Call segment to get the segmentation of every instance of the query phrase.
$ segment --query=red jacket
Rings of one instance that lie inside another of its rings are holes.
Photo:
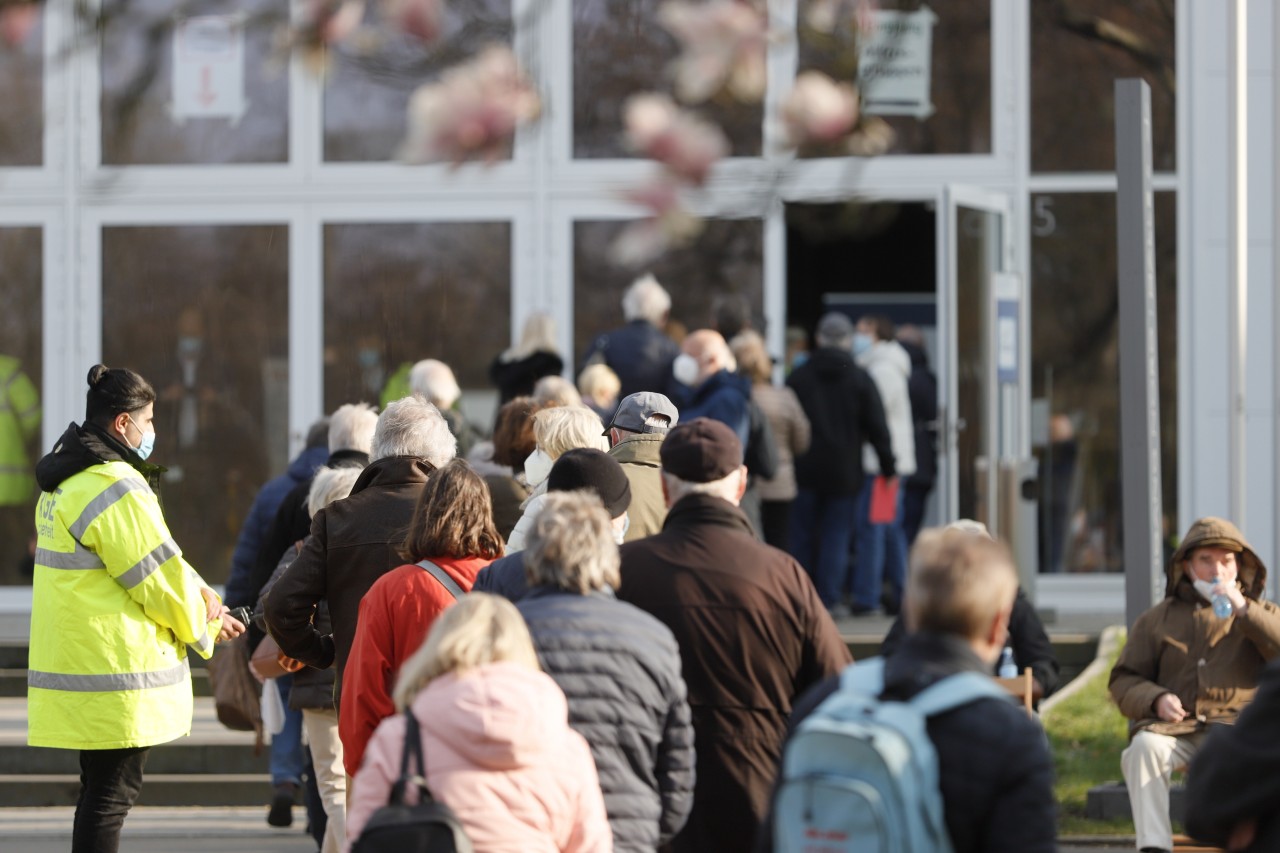
[[[342,679],[342,694],[339,712],[339,733],[343,746],[343,759],[347,774],[353,777],[359,769],[367,743],[382,720],[396,713],[391,694],[401,664],[420,647],[436,617],[454,602],[452,595],[429,573],[416,564],[407,564],[393,570],[377,580],[361,600],[354,640]],[[470,591],[479,571],[492,561],[485,558],[432,558],[465,591]]]

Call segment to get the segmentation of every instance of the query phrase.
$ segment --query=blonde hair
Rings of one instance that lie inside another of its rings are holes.
[[[533,398],[541,406],[551,407],[556,406],[583,406],[581,397],[578,391],[570,381],[558,375],[549,375],[539,378],[533,387]]]
[[[982,639],[1000,612],[1010,607],[1016,594],[1018,582],[1011,555],[1006,546],[996,540],[962,527],[923,530],[911,551],[904,603],[905,615],[909,630],[955,635],[967,639]]]
[[[423,644],[403,664],[393,692],[393,699],[398,710],[404,710],[430,681],[445,674],[470,670],[489,663],[508,661],[539,671],[538,659],[526,624],[514,605],[502,597],[474,591],[464,596],[440,614],[433,623]]]
[[[519,343],[500,354],[500,361],[506,363],[520,360],[540,351],[557,353],[556,330],[554,320],[550,315],[544,312],[536,312],[529,315],[523,325]]]
[[[307,500],[307,512],[312,516],[333,502],[347,497],[363,469],[350,466],[346,467],[322,467],[317,470],[309,490]]]
[[[545,585],[584,595],[608,586],[616,588],[620,585],[620,560],[618,548],[613,538],[612,522],[598,495],[587,491],[547,493],[529,531],[523,558],[527,578],[531,586]]]
[[[771,381],[772,364],[763,339],[758,333],[752,330],[745,330],[733,338],[729,343],[730,349],[737,362],[739,372],[757,384],[767,384]]]
[[[600,418],[589,409],[579,406],[564,406],[540,410],[533,416],[533,428],[536,444],[553,460],[558,459],[565,451],[576,448],[593,448],[607,452],[609,448],[607,440],[602,434]]]
[[[598,404],[606,403],[616,399],[621,389],[621,383],[619,378],[613,370],[603,363],[596,363],[588,366],[578,375],[577,386],[580,394]]]

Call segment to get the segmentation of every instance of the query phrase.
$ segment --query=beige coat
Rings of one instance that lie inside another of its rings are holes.
[[[795,457],[808,451],[811,441],[811,425],[794,391],[789,387],[757,384],[752,387],[752,398],[763,412],[774,435],[777,453],[777,468],[774,478],[757,480],[760,497],[767,501],[790,501],[796,497]]]
[[[629,526],[624,542],[630,542],[655,534],[662,529],[667,513],[667,508],[662,489],[660,455],[660,446],[665,436],[661,434],[635,434],[627,437],[608,452],[621,466],[628,479],[631,490],[631,503],[628,510]]]
[[[1110,695],[1130,722],[1131,735],[1142,730],[1172,735],[1189,734],[1213,723],[1233,723],[1242,708],[1252,700],[1262,666],[1280,654],[1280,609],[1272,602],[1258,600],[1266,582],[1266,569],[1235,526],[1221,519],[1207,518],[1195,523],[1169,565],[1166,598],[1138,618],[1110,678]],[[1239,549],[1237,583],[1250,604],[1245,612],[1220,620],[1195,589],[1184,571],[1185,559],[1197,547],[1215,545]],[[1155,716],[1155,700],[1168,691],[1176,694],[1189,715],[1182,722],[1165,722]]]

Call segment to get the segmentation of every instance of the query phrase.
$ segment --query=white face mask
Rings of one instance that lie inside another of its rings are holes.
[[[1199,594],[1207,601],[1211,601],[1216,591],[1224,595],[1226,591],[1219,587],[1217,582],[1208,581],[1200,579],[1195,579],[1192,584]]]
[[[619,527],[616,518],[612,526],[614,538],[617,545],[622,545],[629,530],[630,524],[629,514],[624,514],[621,519],[623,524]]]
[[[700,365],[697,359],[686,353],[681,353],[673,362],[673,376],[678,382],[691,387],[696,383],[700,373]]]
[[[524,463],[524,470],[527,482],[531,487],[535,487],[547,479],[554,462],[542,449],[536,448],[526,459]]]

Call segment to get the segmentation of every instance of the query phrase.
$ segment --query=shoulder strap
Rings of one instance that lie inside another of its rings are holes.
[[[420,729],[420,725],[409,707],[404,710],[405,724],[405,734],[399,778],[393,784],[390,796],[390,805],[403,805],[405,792],[408,786],[412,784],[418,788],[421,801],[433,799],[425,782],[425,768]],[[411,771],[411,763],[416,766]]]
[[[430,561],[425,559],[417,564],[433,576],[452,596],[455,600],[462,597],[465,593],[460,587],[441,567]]]
[[[884,689],[884,659],[880,657],[874,657],[859,661],[846,667],[841,673],[840,682],[840,689],[868,695],[878,698]]]
[[[946,677],[915,696],[910,703],[922,716],[931,717],[983,698],[994,698],[1013,702],[1013,696],[988,676],[972,672],[963,672]]]

